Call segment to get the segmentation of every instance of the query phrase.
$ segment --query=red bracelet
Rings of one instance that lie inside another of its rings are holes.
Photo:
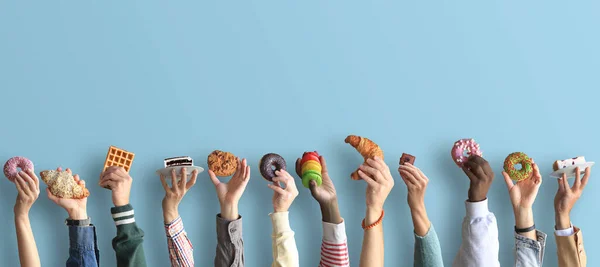
[[[382,221],[384,217],[384,210],[382,210],[382,213],[380,217],[377,221],[370,225],[366,226],[365,225],[365,219],[363,219],[362,223],[362,227],[365,231],[366,230],[370,229],[382,223]]]

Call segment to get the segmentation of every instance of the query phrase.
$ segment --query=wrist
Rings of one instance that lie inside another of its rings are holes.
[[[172,208],[170,209],[164,209],[163,212],[164,223],[169,223],[173,221],[179,217],[178,209],[176,208]]]
[[[124,206],[130,203],[128,199],[124,200],[117,200],[113,201],[113,204],[116,206],[114,207],[119,207]]]
[[[485,200],[487,197],[487,190],[483,190],[480,185],[472,184],[471,185],[468,192],[468,201],[471,202],[479,202]]]
[[[15,220],[18,221],[28,221],[29,219],[28,212],[19,212],[15,211]]]
[[[370,225],[374,223],[380,218],[383,211],[383,208],[381,207],[367,207],[367,209],[365,219],[365,225]]]
[[[67,212],[69,216],[69,219],[74,220],[84,220],[89,218],[85,209],[80,209],[76,208],[74,209],[67,209]]]
[[[238,207],[236,203],[235,205],[229,204],[223,204],[225,205],[221,205],[221,217],[227,220],[236,220],[239,218]]]
[[[341,217],[337,200],[326,203],[320,203],[320,205],[322,216],[322,221],[325,222],[329,223],[338,224],[342,222],[342,218]]]
[[[533,212],[531,208],[515,208],[514,212],[515,218],[515,226],[520,229],[524,229],[533,226],[534,224]]]
[[[409,207],[411,211],[411,213],[421,213],[425,211],[425,206],[424,201],[413,202],[409,201]]]
[[[555,220],[556,226],[556,230],[562,230],[567,229],[571,227],[570,217],[568,213],[556,213]]]

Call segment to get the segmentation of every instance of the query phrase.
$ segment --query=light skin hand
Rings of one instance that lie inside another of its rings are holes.
[[[487,194],[492,183],[494,178],[494,174],[488,162],[480,156],[472,155],[464,165],[463,170],[470,180],[470,187],[468,193],[468,202],[479,202],[487,199]]]
[[[123,206],[129,204],[130,193],[133,179],[131,177],[125,170],[124,168],[115,166],[111,166],[104,171],[101,176],[99,183],[100,187],[109,188],[112,192],[112,200],[115,207]]]
[[[22,171],[18,173],[15,179],[15,185],[17,189],[18,193],[15,204],[14,209],[15,217],[24,216],[28,216],[29,211],[32,206],[37,199],[40,193],[39,184],[39,180],[32,169],[26,171]]]
[[[562,178],[558,179],[558,190],[556,194],[554,202],[555,212],[556,229],[559,230],[567,229],[571,227],[570,218],[570,212],[577,201],[581,197],[583,190],[587,184],[591,173],[591,168],[589,167],[585,168],[585,173],[583,179],[581,179],[580,169],[577,167],[575,171],[576,173],[575,181],[572,187],[569,186],[568,180],[565,174],[563,174]]]
[[[293,177],[289,173],[284,170],[280,170],[275,172],[277,176],[273,178],[273,184],[268,184],[266,185],[274,191],[273,202],[274,212],[287,212],[292,203],[299,193],[296,186]],[[281,186],[283,184],[285,188]]]
[[[179,217],[178,208],[181,201],[187,192],[196,182],[198,173],[197,170],[194,170],[190,179],[187,179],[187,173],[186,168],[181,168],[181,179],[178,179],[176,172],[173,169],[169,178],[171,182],[171,186],[170,187],[165,176],[161,175],[160,178],[163,187],[166,193],[162,201],[163,215],[165,223],[169,223],[173,221]]]
[[[381,158],[377,157],[373,159],[368,159],[364,164],[359,167],[358,175],[367,183],[366,195],[367,213],[364,224],[369,225],[374,223],[378,220],[382,213],[384,204],[386,199],[394,185],[394,181],[388,166],[386,164]]]
[[[239,217],[238,208],[238,204],[241,197],[242,196],[250,178],[250,166],[247,165],[246,159],[244,159],[238,163],[238,168],[228,183],[220,182],[215,173],[210,170],[208,172],[211,180],[215,186],[217,194],[221,207],[221,217],[227,220],[237,220]]]
[[[69,215],[69,219],[76,220],[83,220],[88,219],[87,211],[86,207],[87,203],[87,198],[77,199],[73,199],[61,198],[54,196],[51,192],[49,188],[45,188],[49,199],[59,206],[65,209]],[[75,178],[76,183],[85,187],[85,181],[80,179],[79,175],[74,175],[74,180]],[[71,174],[71,171],[68,167],[65,171]],[[62,171],[62,168],[58,167],[56,171]]]
[[[507,172],[502,172],[509,194],[515,217],[515,227],[522,229],[530,227],[534,225],[534,221],[532,208],[542,182],[542,178],[537,165],[532,160],[533,171],[530,177],[524,180],[519,181],[514,184]],[[538,239],[534,230],[528,232],[519,234],[531,239],[536,240]]]
[[[406,185],[408,190],[407,198],[410,209],[414,227],[417,235],[422,237],[426,235],[431,225],[426,212],[424,201],[425,193],[429,180],[420,169],[408,163],[400,166],[398,170],[402,179]]]
[[[322,182],[321,186],[317,186],[317,184],[314,180],[309,183],[309,188],[313,197],[319,204],[321,208],[322,216],[322,220],[325,222],[337,224],[341,223],[343,220],[341,217],[338,204],[336,191],[333,183],[328,173],[327,166],[324,156],[320,156],[319,159],[322,169],[321,174],[322,178]],[[296,162],[296,170],[301,170],[301,159],[299,158]],[[297,173],[298,177],[302,177],[302,173]]]

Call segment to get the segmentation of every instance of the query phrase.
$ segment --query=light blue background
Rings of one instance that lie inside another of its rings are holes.
[[[137,153],[131,173],[135,180],[131,198],[138,224],[146,231],[145,248],[149,266],[169,266],[160,205],[164,193],[155,172],[165,157],[189,155],[204,167],[207,153],[219,148],[249,159],[253,175],[239,208],[244,220],[246,266],[268,266],[271,261],[271,193],[256,169],[261,155],[276,151],[291,162],[306,150],[317,150],[327,157],[346,223],[352,265],[358,265],[362,239],[360,223],[364,213],[364,182],[350,180],[349,174],[362,162],[355,150],[342,142],[347,134],[364,135],[379,143],[386,153],[386,161],[394,171],[402,151],[417,155],[416,164],[431,178],[426,199],[429,216],[438,231],[446,265],[450,265],[458,249],[468,181],[448,155],[454,140],[471,136],[480,143],[497,176],[489,195],[491,209],[498,217],[500,236],[500,259],[503,266],[513,265],[513,216],[505,185],[499,173],[505,156],[514,151],[527,152],[541,167],[545,178],[534,208],[537,227],[550,234],[544,266],[556,266],[556,248],[552,233],[554,223],[553,202],[557,181],[549,177],[552,161],[579,155],[599,162],[598,115],[600,52],[598,1],[462,1],[394,1],[209,2],[189,1],[165,2],[152,1],[0,1],[0,9],[0,161],[20,154],[33,160],[37,171],[63,166],[71,168],[87,180],[91,192],[88,211],[97,226],[102,265],[114,266],[114,254],[110,242],[116,231],[109,213],[111,192],[95,186],[109,145],[115,145]],[[216,194],[205,172],[179,207],[194,247],[197,266],[212,266],[216,241],[215,216],[219,209]],[[68,254],[67,228],[62,224],[67,214],[42,195],[31,210],[32,226],[44,266],[63,266]],[[405,187],[395,171],[396,185],[386,203],[386,266],[412,265],[413,239]],[[291,209],[291,225],[296,234],[302,267],[318,265],[321,229],[319,208],[306,189],[302,188]],[[572,221],[584,230],[590,266],[600,265],[598,257],[591,252],[600,251],[597,205],[600,200],[600,187],[595,174],[572,213]],[[2,267],[18,264],[12,210],[17,190],[4,178],[0,181],[2,238],[0,253]]]

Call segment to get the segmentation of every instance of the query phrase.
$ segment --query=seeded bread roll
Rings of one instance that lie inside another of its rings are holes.
[[[49,188],[51,193],[55,196],[60,198],[75,199],[81,199],[89,196],[90,194],[88,190],[83,186],[77,183],[74,178],[72,174],[65,171],[45,170],[40,173],[41,179],[47,184]]]

